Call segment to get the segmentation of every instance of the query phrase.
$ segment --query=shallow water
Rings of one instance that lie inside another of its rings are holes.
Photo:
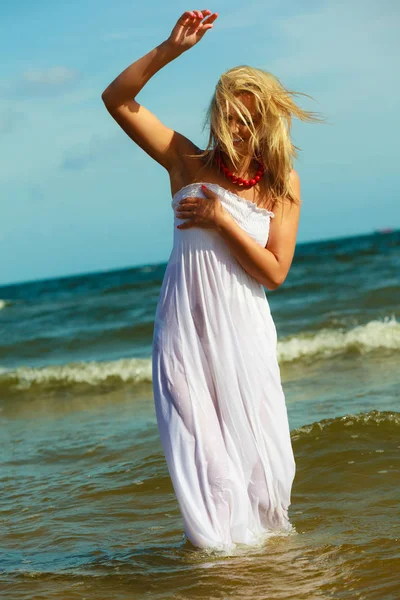
[[[394,600],[400,599],[400,501],[399,322],[400,235],[391,235],[306,245],[300,248],[288,280],[282,288],[268,295],[279,336],[278,351],[297,467],[289,516],[294,529],[291,534],[271,537],[258,548],[238,547],[230,555],[196,549],[183,536],[183,525],[159,442],[152,397],[150,356],[152,323],[163,266],[0,288],[3,309],[0,313],[0,403],[2,460],[0,467],[0,590],[7,599],[55,598],[81,599],[176,598],[180,599],[249,598],[253,600],[343,598]]]
[[[399,598],[398,566],[400,557],[399,528],[400,414],[392,411],[377,411],[323,420],[291,430],[297,466],[290,517],[295,530],[291,535],[273,537],[258,548],[239,547],[229,555],[195,549],[183,536],[181,519],[160,447],[155,420],[151,413],[151,394],[118,393],[67,402],[41,399],[6,411],[6,458],[2,466],[1,536],[3,552],[0,581],[8,597],[19,598],[43,597],[62,598],[146,597],[157,598],[344,598]]]

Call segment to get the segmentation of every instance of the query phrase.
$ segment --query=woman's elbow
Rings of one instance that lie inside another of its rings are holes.
[[[274,291],[280,287],[284,282],[286,278],[286,276],[280,275],[273,279],[269,278],[263,283],[264,287],[270,291]]]

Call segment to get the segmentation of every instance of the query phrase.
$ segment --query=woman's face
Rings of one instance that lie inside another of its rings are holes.
[[[232,137],[234,146],[237,152],[242,156],[247,156],[249,152],[249,141],[251,136],[249,128],[249,122],[241,119],[234,109],[230,108],[227,115],[228,124]],[[251,94],[242,94],[237,97],[243,105],[249,110],[253,120],[254,126],[257,127],[259,119],[256,110],[256,104],[254,96]]]

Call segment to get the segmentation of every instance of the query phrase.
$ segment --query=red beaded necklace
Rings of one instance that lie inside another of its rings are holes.
[[[260,162],[258,162],[259,166],[257,173],[253,178],[248,180],[242,178],[235,175],[231,172],[229,170],[224,163],[221,156],[219,154],[217,158],[219,167],[224,174],[226,178],[230,179],[234,183],[240,185],[244,187],[251,187],[257,184],[265,170],[263,164]]]

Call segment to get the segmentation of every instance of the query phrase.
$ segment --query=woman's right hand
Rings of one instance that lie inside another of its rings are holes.
[[[178,20],[167,41],[173,47],[181,52],[188,50],[201,40],[205,33],[212,28],[214,23],[218,16],[219,15],[207,9],[200,11],[201,10],[186,11]]]

